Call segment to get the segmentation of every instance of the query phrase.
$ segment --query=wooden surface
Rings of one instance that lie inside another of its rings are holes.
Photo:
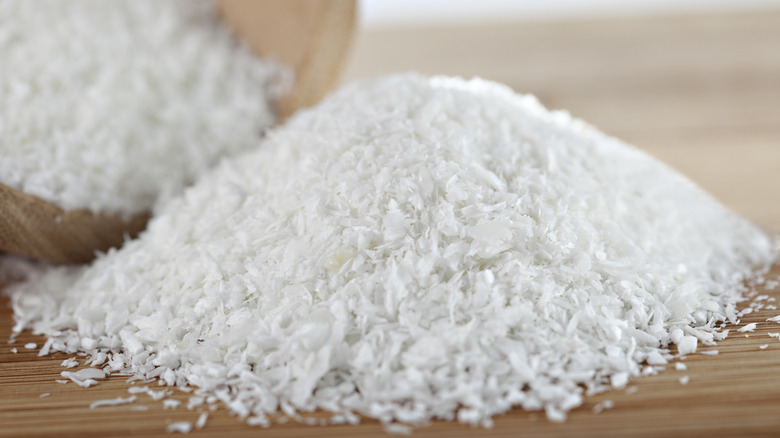
[[[742,15],[505,26],[493,28],[449,29],[366,33],[359,37],[346,73],[348,79],[414,69],[429,73],[478,75],[508,83],[518,91],[536,93],[548,107],[570,109],[573,114],[643,148],[686,173],[729,206],[780,234],[780,12]],[[760,328],[748,338],[736,333],[714,348],[721,353],[715,356],[690,355],[686,361],[688,371],[678,371],[671,367],[658,375],[631,381],[637,392],[614,391],[590,398],[562,424],[549,423],[543,415],[516,410],[496,418],[492,430],[441,422],[416,430],[413,436],[599,436],[780,436],[780,340],[768,337],[767,331],[780,332],[780,325],[764,321],[780,313],[780,309],[749,314],[742,323],[757,322]],[[88,409],[91,401],[128,395],[124,378],[111,378],[90,389],[55,382],[63,368],[58,365],[67,355],[40,358],[22,346],[28,342],[42,343],[43,339],[26,332],[12,345],[5,345],[12,326],[10,310],[0,309],[0,436],[167,436],[165,426],[174,421],[196,421],[197,411],[162,409],[162,403],[142,394],[134,405]],[[270,429],[251,428],[221,409],[210,416],[206,429],[191,432],[196,436],[329,437],[386,435],[376,421],[366,420],[359,426],[332,426],[314,429],[293,423],[273,425]],[[615,408],[594,415],[594,405],[612,399]],[[780,288],[766,293],[780,301]],[[690,383],[682,386],[677,379],[689,375]],[[138,404],[148,406],[148,411],[133,411]],[[174,394],[175,398],[186,401],[185,394]],[[776,267],[771,275],[777,278],[780,268]]]

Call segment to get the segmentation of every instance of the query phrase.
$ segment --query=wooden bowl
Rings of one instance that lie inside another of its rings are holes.
[[[321,99],[336,83],[354,28],[356,0],[219,0],[219,10],[222,20],[233,29],[258,55],[273,58],[295,69],[293,90],[274,103],[278,120],[283,120],[300,108],[312,105]],[[0,183],[0,250],[53,263],[83,263],[92,260],[97,252],[120,246],[126,237],[134,237],[145,228],[150,215],[142,214],[127,220],[115,215],[95,214],[85,210],[66,211],[55,205]]]

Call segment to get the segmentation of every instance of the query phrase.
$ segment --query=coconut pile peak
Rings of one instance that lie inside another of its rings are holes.
[[[0,0],[0,182],[68,209],[87,209],[97,212],[134,214],[150,210],[159,196],[165,198],[180,191],[226,155],[254,147],[261,132],[274,122],[269,102],[276,92],[274,84],[283,69],[270,62],[256,58],[219,23],[212,0],[66,0]]]
[[[11,289],[19,329],[30,328],[49,336],[49,349],[103,356],[106,368],[162,379],[168,385],[191,385],[224,401],[235,413],[262,421],[268,413],[319,410],[360,414],[390,422],[421,424],[437,418],[488,425],[492,416],[516,406],[545,410],[550,419],[560,420],[588,394],[625,386],[627,381],[668,360],[673,341],[691,351],[699,340],[719,339],[714,323],[734,318],[744,279],[776,258],[772,240],[753,224],[735,215],[680,175],[643,153],[562,112],[548,112],[533,98],[488,81],[400,75],[349,85],[272,132],[257,151],[226,161],[162,210],[140,238],[82,268],[55,268]]]

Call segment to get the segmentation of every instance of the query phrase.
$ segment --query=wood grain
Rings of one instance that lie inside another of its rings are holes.
[[[777,110],[780,87],[780,13],[522,25],[487,28],[445,29],[364,33],[359,38],[346,77],[350,79],[400,70],[415,69],[430,73],[477,75],[507,82],[517,90],[535,92],[550,107],[566,107],[610,133],[623,137],[682,170],[728,205],[774,231],[780,233],[780,114]],[[496,418],[493,429],[475,428],[441,421],[415,431],[415,437],[476,436],[508,437],[523,436],[559,437],[568,436],[780,436],[780,339],[768,337],[767,332],[780,332],[780,325],[764,321],[780,311],[770,310],[747,315],[742,323],[758,322],[758,329],[748,337],[735,333],[715,348],[721,353],[715,356],[691,355],[685,361],[689,370],[679,372],[672,367],[657,375],[631,381],[637,392],[615,391],[591,397],[562,424],[549,423],[542,414],[515,410]],[[26,342],[43,343],[43,339],[25,331],[13,345],[6,345],[13,319],[3,300],[0,315],[0,436],[167,436],[165,426],[174,421],[195,421],[199,413],[181,408],[169,411],[143,394],[135,405],[89,409],[91,401],[128,395],[124,378],[111,378],[90,389],[56,383],[65,354],[41,357],[23,347]],[[222,408],[212,414],[205,429],[192,432],[196,436],[330,437],[386,435],[376,421],[366,420],[359,426],[331,426],[314,429],[294,423],[276,424],[267,430],[249,427]],[[594,405],[611,399],[616,407],[594,415]],[[780,289],[764,292],[780,301]],[[691,378],[686,386],[678,381],[684,374]],[[148,406],[148,411],[133,411],[138,404]],[[187,395],[177,393],[172,396],[186,402]],[[777,266],[770,276],[780,276]]]

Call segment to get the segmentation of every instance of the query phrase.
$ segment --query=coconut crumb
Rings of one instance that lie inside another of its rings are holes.
[[[70,358],[63,361],[62,360],[61,366],[63,367],[70,368],[74,368],[80,366],[75,358]]]
[[[207,422],[208,417],[208,413],[206,412],[202,412],[199,416],[195,424],[195,428],[197,429],[201,429],[205,427]]]
[[[166,431],[169,433],[181,433],[186,434],[191,432],[192,428],[192,423],[185,421],[177,422],[171,424],[167,426]]]
[[[96,401],[90,404],[90,409],[94,409],[98,407],[115,406],[134,403],[136,400],[136,396],[129,396],[131,397],[124,398],[120,397],[112,399],[105,399]]]
[[[388,434],[397,435],[411,435],[413,430],[412,428],[407,425],[396,423],[392,423],[384,425],[384,429]]]
[[[164,409],[175,409],[182,405],[182,402],[178,400],[172,399],[165,399],[167,400],[163,400],[163,405]]]
[[[752,332],[756,329],[757,325],[757,323],[749,323],[742,327],[737,330],[739,332]]]

